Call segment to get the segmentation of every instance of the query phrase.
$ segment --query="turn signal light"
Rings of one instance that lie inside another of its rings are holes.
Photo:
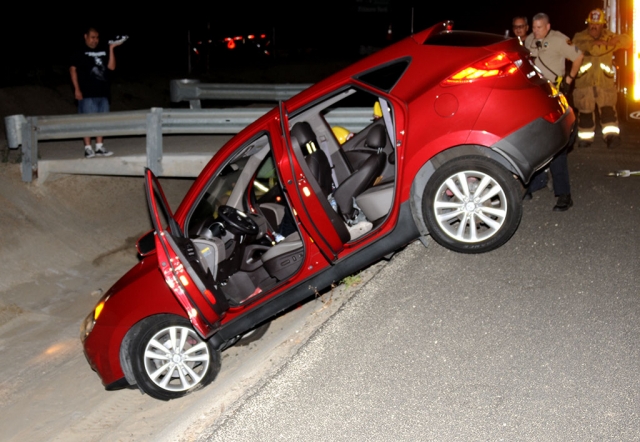
[[[102,301],[95,307],[94,312],[94,321],[97,320],[103,310],[105,301]]]
[[[500,52],[473,64],[457,72],[443,81],[443,84],[452,85],[466,83],[470,83],[482,79],[500,77],[505,77],[513,74],[518,71],[518,67],[522,64],[522,60],[512,61],[506,53]]]

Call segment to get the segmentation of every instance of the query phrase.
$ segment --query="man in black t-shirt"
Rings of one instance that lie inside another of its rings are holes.
[[[114,48],[123,42],[122,41],[111,43],[107,46],[100,44],[98,31],[94,28],[88,28],[84,36],[84,47],[73,55],[70,67],[70,75],[74,87],[75,97],[78,102],[78,113],[87,113],[109,112],[109,99],[110,89],[109,76],[116,66],[116,62],[114,54]],[[97,136],[95,150],[91,147],[91,137],[84,137],[85,153],[85,158],[91,158],[97,155],[102,156],[109,156],[114,154],[103,147],[103,136]]]

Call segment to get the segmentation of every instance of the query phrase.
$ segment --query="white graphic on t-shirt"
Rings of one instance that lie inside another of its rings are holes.
[[[94,77],[98,81],[106,81],[105,72],[105,67],[102,61],[102,57],[106,56],[106,51],[101,51],[99,52],[85,52],[85,55],[93,58],[95,66],[91,70],[90,76]]]

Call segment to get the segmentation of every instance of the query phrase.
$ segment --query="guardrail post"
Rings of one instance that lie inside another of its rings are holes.
[[[35,170],[37,175],[38,148],[37,125],[37,117],[27,117],[26,122],[21,128],[22,134],[22,160],[21,164],[22,180],[25,182],[32,182]]]
[[[199,98],[197,98],[197,88],[200,83],[200,80],[190,79],[182,79],[178,80],[170,80],[170,98],[172,102],[189,101],[190,107],[192,109],[201,109],[201,103]]]
[[[22,128],[26,123],[26,119],[23,114],[16,115],[6,116],[4,120],[5,121],[6,135],[9,148],[14,149],[18,148],[22,143]]]
[[[162,108],[151,108],[151,112],[147,114],[146,144],[147,160],[147,166],[156,176],[160,176],[163,172],[162,163],[163,154],[162,135]]]

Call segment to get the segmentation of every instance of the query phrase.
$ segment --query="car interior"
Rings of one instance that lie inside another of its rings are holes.
[[[205,271],[210,273],[231,305],[243,305],[256,299],[296,273],[304,260],[304,244],[276,169],[268,133],[263,133],[241,148],[212,180],[187,222],[188,236],[194,244]],[[329,124],[332,112],[345,104],[366,102],[371,110],[379,97],[351,88],[291,118],[289,127],[292,150],[328,215],[333,219],[339,235],[345,243],[356,240],[381,225],[390,211],[394,195],[395,173],[395,155],[388,122],[392,121],[388,104],[382,103],[388,118],[372,116],[370,123],[350,128],[353,135],[341,145]],[[355,98],[356,92],[367,95]]]

